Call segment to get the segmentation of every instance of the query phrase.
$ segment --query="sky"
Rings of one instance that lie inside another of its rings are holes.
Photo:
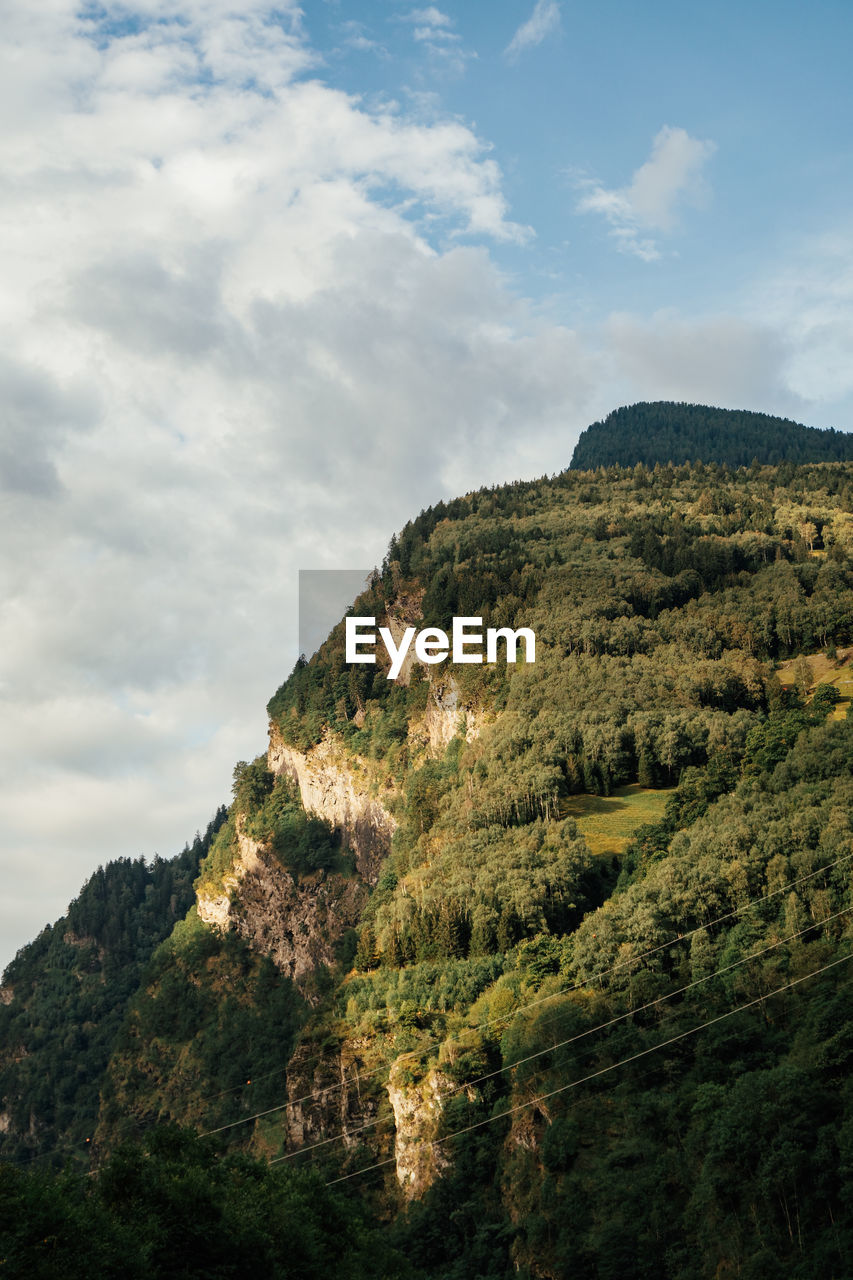
[[[296,660],[299,570],[359,570],[380,562],[392,533],[429,504],[484,485],[553,473],[567,467],[579,431],[614,408],[641,399],[677,399],[784,414],[815,426],[853,426],[853,141],[849,64],[853,19],[849,0],[637,4],[635,0],[497,0],[416,7],[398,0],[278,0],[145,0],[138,4],[6,0],[0,20],[0,326],[0,968],[73,898],[96,866],[114,857],[173,856],[229,797],[232,765],[266,749],[266,703]]]

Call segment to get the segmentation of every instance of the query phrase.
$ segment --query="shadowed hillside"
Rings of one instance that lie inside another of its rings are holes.
[[[735,468],[752,464],[775,464],[788,460],[799,464],[853,459],[853,434],[804,426],[792,421],[757,412],[712,408],[700,405],[660,401],[619,408],[581,433],[571,461],[571,469],[588,470],[611,465],[632,466],[701,461]]]

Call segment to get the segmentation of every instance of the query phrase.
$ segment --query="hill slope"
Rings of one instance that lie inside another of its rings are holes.
[[[86,1161],[98,1118],[101,1084],[128,1006],[154,950],[184,916],[194,900],[193,881],[226,815],[221,809],[204,833],[172,860],[120,859],[98,868],[69,907],[66,916],[44,930],[34,942],[21,949],[4,973],[0,996],[0,1150],[3,1159],[49,1158],[55,1147],[59,1161],[74,1157]]]
[[[704,464],[577,473],[470,494],[422,513],[393,539],[384,565],[354,609],[392,631],[479,615],[485,627],[532,627],[537,635],[536,664],[409,664],[391,681],[387,666],[346,663],[343,620],[310,662],[300,662],[270,701],[270,750],[235,770],[235,798],[201,865],[194,906],[148,963],[100,1081],[99,1155],[107,1164],[86,1192],[98,1214],[118,1144],[163,1121],[180,1121],[274,1165],[254,1173],[258,1186],[300,1187],[307,1166],[359,1208],[386,1260],[375,1273],[450,1280],[550,1277],[847,1276],[853,1262],[851,915],[853,724],[853,464],[721,470]],[[186,1147],[196,1187],[205,1163]],[[125,1159],[143,1169],[150,1156],[137,1146]]]

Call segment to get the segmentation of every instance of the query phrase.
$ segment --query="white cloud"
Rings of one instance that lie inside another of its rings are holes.
[[[676,228],[680,206],[701,204],[707,193],[703,169],[717,148],[715,143],[692,138],[684,129],[664,126],[655,137],[649,159],[635,171],[631,183],[626,187],[610,189],[588,178],[578,178],[583,193],[575,206],[580,213],[594,212],[604,216],[621,251],[632,253],[647,261],[657,260],[661,255],[657,240],[643,234],[647,232],[670,233]]]
[[[399,17],[400,21],[414,23],[413,38],[429,55],[432,75],[439,70],[444,74],[461,75],[467,62],[476,56],[475,52],[462,48],[462,37],[454,29],[454,20],[434,6],[420,9],[414,9]]]
[[[415,9],[401,16],[401,21],[414,23],[413,37],[417,42],[429,42],[436,52],[448,52],[443,46],[443,41],[451,44],[460,41],[460,36],[452,30],[454,24],[451,17],[432,6],[424,9]]]
[[[412,22],[420,26],[436,28],[449,28],[452,24],[450,17],[434,6],[422,9],[414,9],[404,16],[403,20]]]
[[[778,327],[731,313],[702,316],[686,316],[674,311],[664,311],[645,317],[625,313],[612,315],[605,326],[604,345],[612,362],[614,379],[624,384],[631,399],[688,401],[798,416],[804,412],[804,404],[786,388],[786,372],[791,356],[790,343]]]
[[[505,51],[505,56],[512,61],[526,50],[540,44],[550,35],[560,28],[560,6],[557,0],[536,0],[536,4],[530,17],[517,28]]]
[[[342,35],[344,45],[359,52],[372,53],[380,57],[385,58],[389,56],[387,49],[377,41],[367,34],[367,29],[363,23],[355,20],[349,20],[340,24],[339,29]]]
[[[750,290],[748,314],[756,321],[762,317],[790,335],[792,351],[786,373],[787,381],[794,393],[820,404],[849,400],[853,395],[853,366],[849,355],[853,346],[853,231],[847,226],[810,239],[785,261],[777,263]],[[834,425],[848,426],[850,417],[844,422],[837,421]]]
[[[64,907],[100,859],[176,850],[227,796],[233,760],[260,752],[265,742],[264,704],[296,657],[295,594],[299,567],[360,567],[380,560],[390,534],[424,505],[468,487],[552,468],[554,456],[567,461],[566,421],[586,421],[592,362],[573,333],[541,323],[507,291],[484,249],[460,245],[458,233],[509,241],[524,235],[508,218],[498,167],[474,133],[454,119],[417,120],[387,108],[373,110],[305,75],[313,65],[293,8],[280,22],[262,5],[147,5],[143,21],[115,29],[77,18],[70,0],[55,3],[50,17],[21,1],[11,12],[17,49],[0,76],[0,188],[3,354],[0,364],[0,481],[4,496],[0,564],[0,862],[5,904],[0,912],[0,963]]]
[[[455,42],[460,40],[460,36],[443,26],[426,26],[415,28],[413,34],[415,40],[423,42],[430,41],[439,41]]]
[[[97,863],[112,856],[174,852],[227,796],[232,764],[264,748],[265,703],[296,657],[296,589],[298,568],[361,568],[380,560],[391,533],[425,505],[473,487],[548,472],[568,463],[577,431],[621,401],[668,396],[786,410],[797,394],[789,378],[800,352],[808,353],[812,389],[830,321],[853,333],[850,290],[838,282],[838,256],[814,272],[805,328],[795,328],[800,296],[778,281],[773,317],[617,317],[599,333],[578,333],[547,320],[512,294],[483,244],[524,238],[509,218],[498,167],[479,137],[457,121],[368,106],[321,83],[292,6],[279,19],[258,0],[239,9],[221,0],[146,1],[147,20],[112,30],[80,19],[72,0],[34,6],[15,0],[3,15],[10,37],[0,51],[0,280],[0,483],[3,499],[0,532],[0,833],[0,963],[62,909]],[[632,217],[659,232],[690,184],[667,148],[668,163],[642,170],[629,188]]]

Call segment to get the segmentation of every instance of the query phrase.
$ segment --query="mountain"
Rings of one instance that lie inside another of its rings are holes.
[[[853,433],[808,427],[786,419],[749,411],[723,409],[691,404],[660,401],[619,408],[581,433],[570,464],[574,470],[592,470],[598,467],[668,464],[701,461],[736,468],[753,464],[776,464],[786,461],[802,464],[853,459]]]
[[[210,1239],[228,1241],[222,1274],[318,1275],[456,1278],[846,1276],[853,1265],[851,882],[853,853],[853,463],[721,468],[700,462],[577,472],[475,492],[423,512],[392,539],[385,561],[351,611],[373,663],[348,660],[346,618],[271,697],[269,750],[235,768],[232,805],[206,841],[188,910],[141,937],[109,1030],[107,1062],[81,1058],[77,1009],[57,1014],[41,1090],[19,1069],[43,1044],[33,996],[54,1007],[78,984],[38,941],[4,975],[0,1052],[12,1058],[1,1081],[0,1160],[31,1158],[38,1173],[0,1161],[0,1232],[7,1258],[33,1261],[51,1240],[48,1274],[76,1275],[82,1250],[103,1275],[127,1275],[128,1232],[140,1275],[214,1274]],[[501,640],[493,663],[434,661],[437,645],[410,644],[395,680],[387,677],[409,629],[452,629],[463,616],[470,632],[526,628],[535,635],[535,662],[523,639],[512,663]],[[43,1114],[57,1085],[81,1067],[98,1095],[92,1177],[78,1181],[49,1171],[79,1134],[68,1112]]]
[[[120,859],[98,868],[69,907],[67,914],[21,951],[6,969],[0,989],[0,1148],[3,1160],[42,1158],[58,1147],[63,1156],[88,1161],[87,1145],[93,1137],[100,1107],[100,1086],[128,1006],[156,946],[169,936],[194,902],[193,880],[227,814],[222,808],[205,831],[172,860]]]

